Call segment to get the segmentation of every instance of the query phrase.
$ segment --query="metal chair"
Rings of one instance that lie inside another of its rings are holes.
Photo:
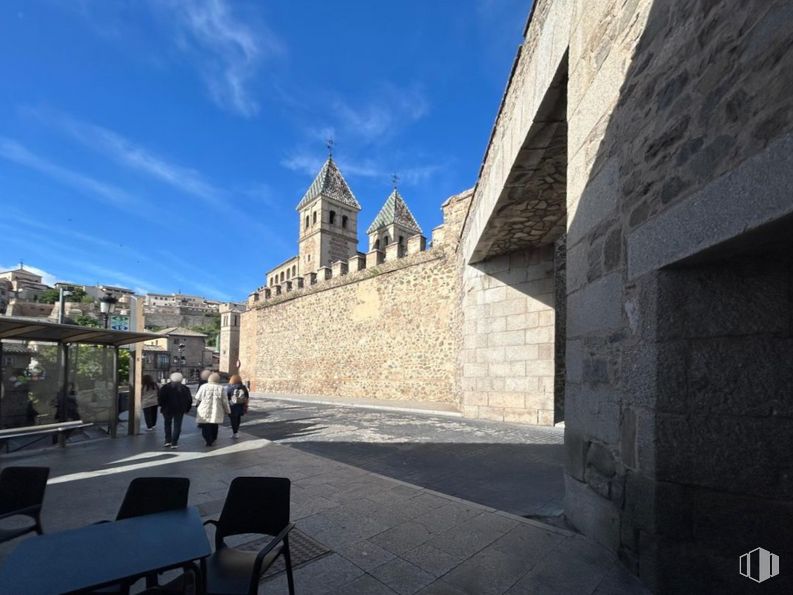
[[[0,529],[0,543],[10,540],[33,531],[39,534],[43,534],[40,515],[50,469],[46,467],[6,467],[0,474],[0,519],[21,515],[29,517],[33,520],[32,524],[6,529]]]
[[[218,519],[204,522],[215,526],[215,553],[203,564],[206,595],[217,594],[256,594],[261,577],[280,555],[284,556],[290,595],[294,595],[294,585],[288,535],[294,526],[290,521],[290,497],[291,481],[286,478],[256,477],[238,477],[231,482],[224,506]],[[260,552],[245,551],[229,547],[225,543],[225,538],[242,534],[261,534],[274,537]]]
[[[140,477],[132,480],[128,488],[115,520],[121,520],[134,517],[187,508],[190,482],[189,478],[163,477]]]

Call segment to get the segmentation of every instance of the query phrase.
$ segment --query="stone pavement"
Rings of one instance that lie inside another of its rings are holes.
[[[542,593],[599,594],[644,593],[642,588],[607,551],[577,534],[429,490],[247,434],[240,441],[231,441],[229,429],[223,428],[216,447],[206,450],[191,418],[186,421],[180,450],[162,450],[160,432],[97,442],[21,456],[2,457],[2,464],[38,464],[51,466],[52,474],[43,512],[44,531],[56,531],[114,517],[128,483],[133,477],[145,475],[185,476],[191,478],[190,505],[197,505],[205,518],[218,514],[231,479],[241,475],[272,475],[292,478],[292,516],[301,530],[333,551],[295,571],[298,594],[340,593],[435,594]],[[283,573],[263,583],[260,593],[286,593]],[[13,542],[0,547],[0,557],[13,547]]]
[[[286,401],[273,396],[256,395],[244,423],[245,430],[253,435],[420,486],[522,516],[545,518],[561,515],[564,495],[563,472],[563,429],[500,423],[384,408],[377,410],[310,402],[305,399]]]

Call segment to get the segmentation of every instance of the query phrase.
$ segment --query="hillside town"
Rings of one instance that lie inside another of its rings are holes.
[[[190,383],[197,381],[202,370],[209,369],[220,370],[222,352],[227,354],[223,361],[226,373],[235,371],[239,343],[229,344],[230,338],[239,339],[237,334],[225,333],[221,342],[221,313],[242,312],[242,304],[224,303],[198,296],[177,293],[137,295],[133,289],[103,284],[88,285],[59,281],[50,286],[42,282],[42,276],[26,268],[23,262],[15,269],[0,272],[0,315],[26,319],[45,319],[53,322],[128,331],[140,328],[164,336],[142,343],[143,372],[163,381],[172,371],[180,371]]]

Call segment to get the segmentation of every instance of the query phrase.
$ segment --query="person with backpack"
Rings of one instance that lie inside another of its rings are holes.
[[[159,388],[157,384],[154,380],[151,375],[144,375],[142,378],[141,405],[144,416],[147,431],[154,431],[157,419],[157,409],[159,402]]]
[[[163,415],[165,430],[165,447],[177,448],[184,415],[191,409],[193,399],[189,388],[182,383],[183,377],[181,373],[175,372],[170,375],[170,382],[160,388],[158,400]]]
[[[230,406],[230,418],[232,430],[232,438],[237,439],[242,416],[248,411],[249,392],[247,388],[243,383],[240,376],[235,374],[230,379],[226,391]]]
[[[230,407],[229,402],[220,383],[220,374],[213,373],[208,376],[208,381],[199,388],[196,394],[196,421],[201,430],[207,447],[211,447],[217,439],[219,425],[223,422],[225,414],[230,414]]]

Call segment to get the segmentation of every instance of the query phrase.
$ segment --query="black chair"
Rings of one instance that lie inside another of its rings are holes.
[[[157,513],[183,509],[187,507],[190,481],[188,478],[164,477],[139,477],[131,481],[115,520],[120,520]]]
[[[238,477],[232,481],[219,519],[204,522],[215,526],[215,553],[204,563],[206,594],[256,594],[261,577],[280,555],[284,556],[290,595],[294,595],[294,585],[288,535],[294,525],[290,520],[290,480],[286,478],[256,477]],[[227,547],[224,538],[241,534],[261,534],[274,537],[259,553]]]
[[[4,542],[33,531],[39,534],[43,534],[40,515],[50,468],[44,467],[6,467],[0,474],[0,520],[19,515],[30,517],[34,523],[18,527],[6,529],[0,529],[0,542]]]
[[[116,516],[117,521],[135,517],[187,508],[190,482],[189,478],[163,477],[140,477],[134,479],[130,482],[119,510]],[[129,592],[129,585],[125,583],[95,590],[91,593],[108,593]],[[156,573],[146,577],[147,588],[157,588],[157,578]],[[182,592],[180,589],[171,592]],[[105,523],[110,521],[99,521]]]

